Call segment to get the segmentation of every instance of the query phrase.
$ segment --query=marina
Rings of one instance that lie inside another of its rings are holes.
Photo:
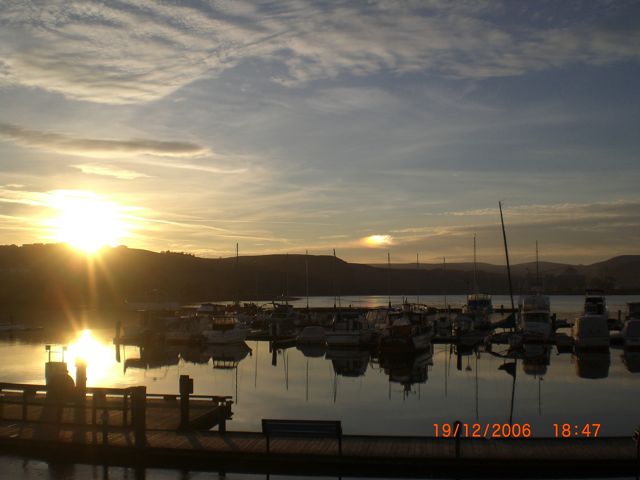
[[[380,350],[375,346],[327,346],[326,341],[297,341],[296,337],[271,336],[270,329],[248,333],[246,342],[220,345],[152,341],[139,345],[113,344],[115,328],[92,329],[66,341],[68,375],[78,375],[79,344],[86,344],[101,367],[87,369],[86,412],[79,416],[77,406],[69,405],[56,422],[44,421],[47,385],[23,383],[28,378],[42,378],[42,363],[29,362],[17,373],[3,372],[13,383],[1,384],[3,452],[77,461],[89,459],[98,463],[146,468],[179,468],[295,475],[304,475],[305,462],[312,461],[318,473],[339,476],[431,476],[435,473],[518,476],[518,470],[544,476],[550,464],[556,474],[607,473],[633,474],[637,469],[633,438],[635,408],[624,400],[636,389],[640,353],[616,343],[613,333],[610,348],[575,349],[569,320],[579,318],[584,297],[566,299],[550,297],[559,326],[548,342],[513,345],[511,327],[501,322],[512,314],[499,308],[491,315],[492,323],[503,327],[458,335],[453,331],[434,332],[427,348],[403,356]],[[335,433],[332,439],[313,429],[305,437],[283,435],[272,438],[269,452],[261,423],[265,419],[339,422],[341,454]],[[438,428],[458,421],[465,425],[530,425],[530,437],[507,438],[438,436]],[[122,423],[125,417],[132,421],[132,405],[124,415],[122,393],[143,386],[146,400],[144,456],[136,455],[135,429]],[[42,358],[46,330],[9,337],[0,346],[0,354]],[[598,435],[562,438],[557,429],[566,424],[581,426],[598,423]],[[190,377],[196,394],[187,393],[191,407],[188,421],[181,420],[181,379]],[[634,297],[609,298],[615,320],[617,307],[625,308]],[[352,303],[379,302],[379,298],[345,298]],[[64,449],[65,441],[73,443],[77,458]],[[313,303],[321,305],[332,298],[313,298]],[[435,296],[421,299],[436,306]],[[103,418],[100,406],[110,413]],[[464,297],[452,297],[463,304]],[[305,307],[292,307],[302,313]]]

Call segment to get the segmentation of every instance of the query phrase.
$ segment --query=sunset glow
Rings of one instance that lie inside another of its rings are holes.
[[[57,191],[50,196],[50,207],[55,210],[56,215],[45,222],[52,231],[52,239],[58,242],[63,242],[87,253],[93,253],[105,245],[115,246],[128,234],[126,222],[123,218],[122,209],[117,203],[103,199],[97,195],[90,192],[74,191]]]
[[[392,237],[389,235],[372,235],[365,238],[364,241],[365,245],[372,247],[376,247],[392,245],[393,241]]]
[[[88,382],[92,385],[101,385],[101,383],[110,379],[110,372],[115,363],[113,349],[97,340],[92,334],[90,330],[82,330],[74,341],[68,346],[67,353],[67,364],[70,371],[75,377],[75,365],[78,360],[86,361],[87,367],[87,374]]]

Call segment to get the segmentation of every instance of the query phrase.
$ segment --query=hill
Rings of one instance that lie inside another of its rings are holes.
[[[441,265],[424,265],[418,270],[412,265],[377,266],[351,263],[329,256],[271,255],[216,259],[199,258],[189,254],[172,252],[154,252],[124,247],[107,248],[96,258],[88,258],[63,245],[52,244],[0,246],[0,302],[4,305],[34,305],[65,307],[71,305],[121,305],[126,301],[147,301],[159,298],[181,302],[196,302],[208,300],[251,299],[270,300],[284,295],[304,296],[307,284],[306,263],[308,259],[308,282],[310,295],[367,295],[463,294],[472,291],[473,264],[465,263],[448,265],[444,271]],[[603,288],[609,293],[640,293],[640,256],[628,255],[585,266],[548,263],[541,263],[543,286],[548,293],[581,294],[588,287]],[[478,263],[478,285],[482,291],[494,294],[509,293],[505,266]],[[535,264],[522,264],[512,267],[515,293],[526,291],[534,282]]]

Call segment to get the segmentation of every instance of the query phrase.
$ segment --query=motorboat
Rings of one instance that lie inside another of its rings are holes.
[[[415,308],[411,304],[405,303],[400,310],[390,311],[387,316],[387,324],[385,329],[381,333],[379,341],[380,350],[389,352],[408,353],[428,350],[431,345],[431,340],[434,334],[433,326],[427,309]]]
[[[490,320],[490,316],[493,311],[492,299],[489,294],[475,293],[467,296],[467,300],[462,309],[462,313],[457,323],[462,323],[462,317],[467,317],[472,325],[474,330],[483,329],[488,329],[491,325]]]
[[[524,295],[519,298],[519,308],[517,326],[518,333],[522,336],[523,341],[536,341],[545,342],[550,339],[552,332],[552,318],[550,310],[550,301],[548,296],[544,295],[538,290],[533,293],[528,295]]]
[[[621,331],[621,335],[626,349],[635,349],[640,348],[640,319],[633,318],[626,321]]]
[[[227,313],[210,316],[208,327],[202,331],[202,337],[205,343],[210,344],[226,344],[241,343],[245,341],[247,334],[249,330],[245,327],[238,324],[235,314]]]
[[[600,315],[585,315],[577,318],[572,328],[572,333],[575,348],[579,349],[596,348],[609,348],[610,342],[610,335],[607,323],[607,318]]]
[[[337,312],[333,317],[331,325],[326,333],[326,341],[329,348],[348,347],[371,345],[375,337],[375,330],[369,326],[365,316],[360,313],[354,312]]]

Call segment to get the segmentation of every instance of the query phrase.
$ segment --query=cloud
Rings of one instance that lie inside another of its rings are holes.
[[[89,157],[111,157],[115,155],[140,155],[144,154],[173,157],[190,157],[203,155],[208,152],[207,148],[193,143],[173,141],[161,141],[149,139],[129,139],[125,140],[82,138],[69,136],[61,134],[27,129],[12,124],[0,123],[0,135],[24,146],[52,151]]]
[[[133,171],[116,167],[111,165],[89,164],[81,164],[79,165],[70,165],[74,168],[79,169],[82,173],[96,175],[107,176],[114,177],[118,179],[129,180],[140,178],[148,178],[148,175]]]
[[[282,85],[295,86],[319,79],[330,79],[343,75],[364,76],[384,72],[396,75],[421,72],[456,78],[481,78],[516,75],[574,64],[601,65],[638,58],[640,54],[640,29],[614,29],[579,20],[562,24],[535,22],[534,13],[520,25],[509,24],[510,16],[502,4],[365,2],[323,5],[304,1],[270,2],[201,3],[170,5],[148,1],[121,1],[118,6],[55,1],[34,5],[27,1],[4,4],[0,10],[0,82],[41,88],[77,99],[110,104],[143,103],[163,97],[200,78],[218,75],[248,59],[257,59],[275,66],[271,78]],[[613,4],[608,10],[624,12],[624,5]]]

